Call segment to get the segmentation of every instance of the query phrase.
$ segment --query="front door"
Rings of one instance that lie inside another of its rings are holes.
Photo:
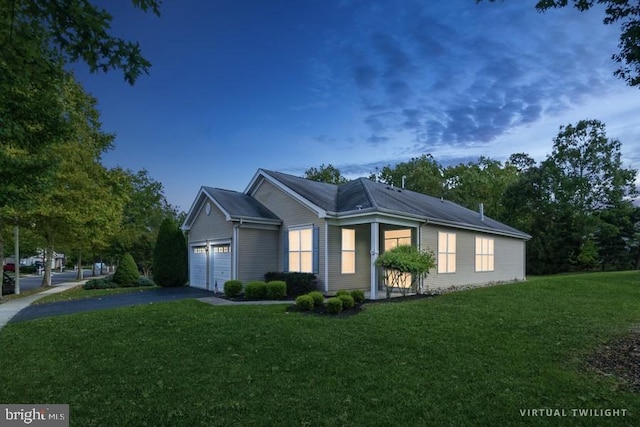
[[[402,245],[411,245],[411,229],[400,229],[396,230],[384,230],[384,251],[386,251]],[[411,286],[411,274],[405,273],[400,280],[399,287],[403,287],[408,288]]]

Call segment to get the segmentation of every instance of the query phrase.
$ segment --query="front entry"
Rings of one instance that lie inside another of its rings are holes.
[[[224,283],[231,279],[231,248],[230,244],[222,244],[220,245],[212,245],[210,249],[211,260],[210,261],[210,277],[209,290],[220,293],[224,292]]]

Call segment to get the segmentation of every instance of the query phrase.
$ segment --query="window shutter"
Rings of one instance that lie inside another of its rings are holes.
[[[284,235],[283,239],[283,246],[284,250],[283,257],[283,271],[288,273],[289,269],[289,232],[288,230],[284,230],[283,235]]]
[[[319,274],[319,231],[320,231],[319,227],[313,227],[313,273],[315,274]]]

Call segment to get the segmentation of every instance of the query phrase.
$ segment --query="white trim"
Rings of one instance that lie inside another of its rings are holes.
[[[370,299],[377,299],[377,268],[375,264],[379,254],[379,223],[375,222],[371,222],[371,243],[370,247],[371,259],[371,267],[370,290]]]

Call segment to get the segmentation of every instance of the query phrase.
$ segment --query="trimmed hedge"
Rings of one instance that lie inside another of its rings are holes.
[[[324,303],[324,296],[321,292],[317,291],[313,291],[307,294],[311,296],[314,302],[314,306],[319,307],[321,307]]]
[[[224,283],[224,293],[226,297],[230,298],[234,298],[240,295],[241,292],[243,287],[241,281],[237,280],[229,280]]]
[[[333,297],[328,299],[326,305],[327,311],[331,314],[338,314],[342,312],[343,306],[343,301],[338,297]]]
[[[245,299],[251,299],[258,300],[267,298],[267,283],[263,281],[252,281],[247,284],[245,288]]]
[[[353,298],[355,303],[358,304],[364,302],[365,298],[364,291],[360,290],[353,290],[352,292],[351,290],[351,295]]]
[[[274,300],[283,298],[287,296],[287,289],[286,282],[282,281],[271,281],[267,283],[266,295],[267,299]]]
[[[286,293],[290,296],[297,296],[306,294],[312,291],[316,290],[316,276],[311,273],[285,272],[267,272],[264,277],[266,282],[275,281],[284,281],[287,285]]]
[[[337,297],[342,301],[342,307],[347,310],[350,309],[354,308],[355,304],[354,299],[350,294],[341,294]]]
[[[296,298],[296,306],[300,310],[305,311],[309,311],[313,309],[314,305],[314,301],[312,297],[308,295],[301,295]]]
[[[351,292],[347,290],[338,290],[335,296],[338,297],[341,295],[351,295]]]

